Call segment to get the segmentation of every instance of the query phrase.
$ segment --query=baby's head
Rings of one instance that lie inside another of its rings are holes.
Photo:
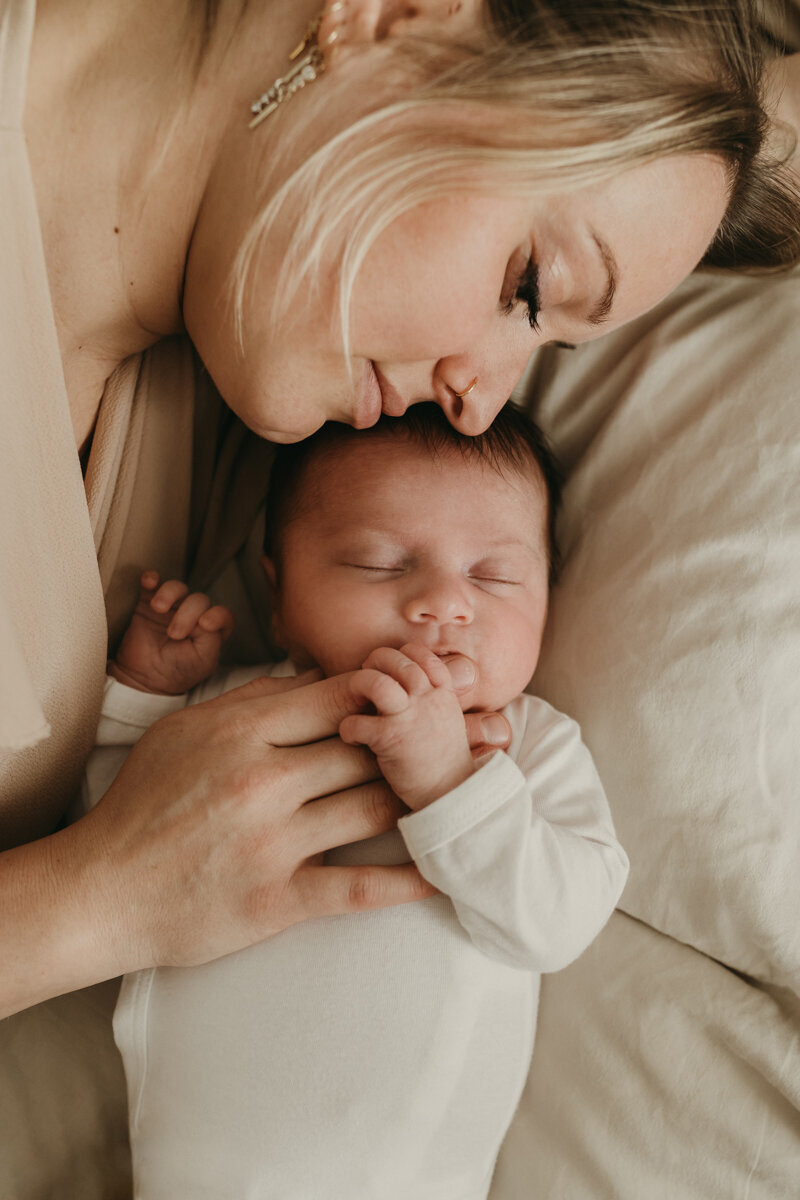
[[[473,439],[454,430],[436,404],[419,404],[400,418],[384,417],[371,429],[357,431],[346,425],[327,424],[308,440],[279,447],[270,484],[264,564],[273,587],[275,637],[300,668],[318,664],[327,676],[359,668],[373,649],[419,641],[444,658],[455,653],[467,655],[477,667],[474,686],[461,699],[465,711],[497,710],[522,691],[536,667],[547,611],[548,589],[557,564],[553,527],[559,492],[559,473],[538,429],[517,409],[508,404],[487,432]]]

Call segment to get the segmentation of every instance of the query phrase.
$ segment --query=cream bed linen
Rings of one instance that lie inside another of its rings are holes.
[[[607,789],[619,836],[631,859],[631,877],[610,925],[579,963],[543,981],[539,1028],[528,1088],[498,1165],[493,1200],[796,1200],[800,1193],[800,441],[800,271],[768,280],[699,273],[655,311],[603,341],[572,351],[548,349],[531,365],[528,399],[551,434],[569,471],[561,533],[566,562],[533,689],[578,719]]]

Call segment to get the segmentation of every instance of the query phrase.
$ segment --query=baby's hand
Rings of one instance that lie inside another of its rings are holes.
[[[184,583],[173,579],[159,586],[159,575],[154,571],[145,571],[142,576],[139,602],[114,660],[109,665],[109,673],[122,682],[139,690],[170,695],[181,694],[210,676],[216,668],[222,644],[234,630],[234,615],[225,606],[212,606],[207,596],[200,593],[190,593]]]
[[[342,741],[367,745],[375,755],[385,778],[395,793],[413,810],[421,809],[465,780],[475,769],[462,711],[445,665],[431,650],[417,643],[409,643],[400,650],[384,647],[374,650],[353,677],[351,686],[358,698],[372,703],[377,713],[350,715],[342,721],[339,731]]]

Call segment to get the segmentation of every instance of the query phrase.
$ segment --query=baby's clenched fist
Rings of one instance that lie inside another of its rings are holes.
[[[161,694],[177,695],[187,691],[210,676],[216,670],[222,645],[234,630],[234,616],[225,606],[213,606],[208,597],[200,593],[190,593],[186,584],[175,579],[161,584],[156,571],[147,571],[142,574],[139,602],[115,658],[108,666],[109,673],[122,682],[139,690]]]
[[[463,714],[446,666],[429,648],[417,643],[410,643],[399,649],[381,647],[372,652],[352,678],[351,686],[357,698],[373,706],[374,712],[351,715],[342,720],[339,731],[344,742],[367,745],[375,755],[384,776],[394,792],[413,810],[421,809],[463,782],[476,768],[467,735]]]

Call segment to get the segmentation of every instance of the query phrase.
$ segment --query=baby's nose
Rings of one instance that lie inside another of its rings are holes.
[[[405,618],[413,623],[468,624],[473,620],[474,612],[469,596],[467,581],[456,577],[439,577],[425,581],[420,587],[413,590],[406,603]]]

